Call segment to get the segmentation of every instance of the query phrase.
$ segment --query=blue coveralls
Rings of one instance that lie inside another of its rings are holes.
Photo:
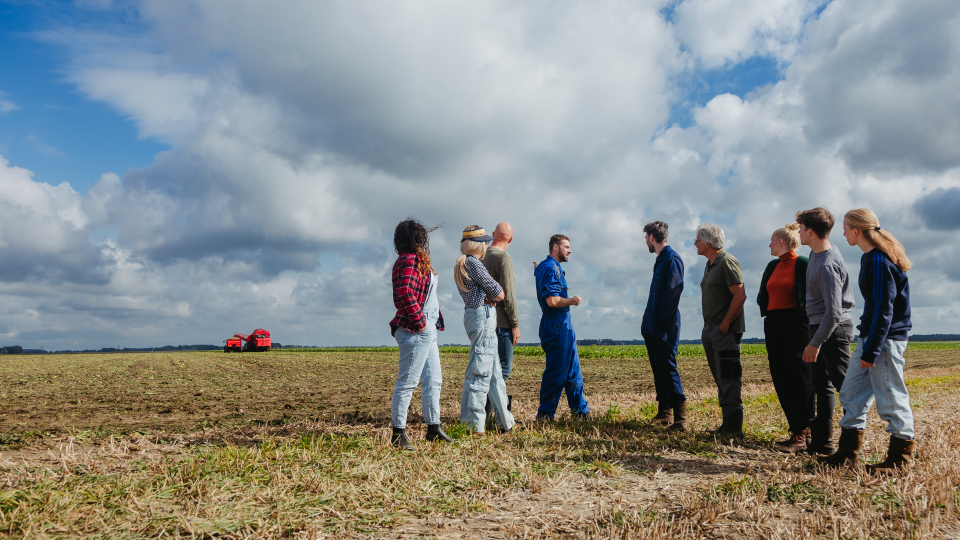
[[[686,400],[677,367],[676,357],[678,349],[681,320],[678,306],[684,283],[684,264],[678,253],[667,244],[661,251],[656,260],[647,305],[642,319],[641,332],[647,349],[656,388],[656,399],[664,409],[671,408]]]
[[[565,390],[572,416],[589,414],[589,406],[584,396],[583,379],[581,373],[575,334],[570,318],[569,307],[551,308],[546,303],[546,299],[551,296],[568,297],[565,275],[558,261],[549,255],[545,260],[538,264],[534,271],[538,301],[542,310],[539,334],[546,358],[546,364],[541,383],[540,402],[537,418],[553,418],[560,400],[561,392]]]

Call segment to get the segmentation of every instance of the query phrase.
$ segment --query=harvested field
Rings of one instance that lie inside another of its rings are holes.
[[[783,436],[784,423],[762,356],[745,357],[746,439],[726,442],[701,433],[670,434],[648,422],[654,411],[649,365],[643,358],[583,358],[584,376],[594,418],[587,422],[533,423],[542,357],[517,357],[509,386],[525,428],[504,436],[469,437],[462,428],[452,425],[453,445],[432,445],[423,441],[423,425],[410,425],[418,453],[398,453],[388,446],[388,411],[396,360],[391,352],[291,352],[237,355],[202,353],[20,356],[0,358],[0,537],[44,537],[421,538],[960,538],[960,405],[960,349],[908,349],[908,377],[917,422],[918,464],[905,478],[872,478],[860,467],[826,472],[809,457],[773,454],[773,442]],[[715,426],[720,416],[703,357],[682,358],[681,370],[691,403],[691,426],[697,431]],[[445,380],[442,404],[445,424],[457,418],[464,355],[455,351],[443,354]],[[871,412],[864,458],[879,461],[888,441],[878,416]]]

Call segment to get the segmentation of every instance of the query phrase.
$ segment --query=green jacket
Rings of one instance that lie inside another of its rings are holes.
[[[806,273],[808,262],[808,258],[803,256],[799,256],[795,268],[795,279],[796,283],[798,304],[801,309],[805,309],[806,283]],[[769,295],[766,286],[769,279],[780,260],[778,257],[768,264],[763,274],[761,282],[760,289],[757,299],[757,304],[760,309],[761,317],[765,317],[768,311],[767,307],[769,303]]]

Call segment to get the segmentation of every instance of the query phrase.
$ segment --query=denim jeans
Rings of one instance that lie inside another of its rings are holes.
[[[488,397],[495,410],[498,426],[502,429],[511,429],[514,424],[513,416],[507,409],[507,399],[506,389],[497,357],[496,317],[494,308],[485,304],[478,307],[464,309],[464,326],[471,343],[469,359],[464,379],[461,403],[461,422],[472,427],[475,432],[483,432],[485,428],[486,411],[485,407]]]
[[[422,413],[424,422],[429,425],[440,423],[440,400],[442,377],[435,322],[428,319],[427,327],[418,334],[400,327],[396,331],[395,336],[399,349],[399,373],[392,400],[392,426],[398,428],[405,428],[408,410],[412,396],[419,382],[422,382]]]
[[[858,337],[857,344],[839,395],[845,413],[840,423],[842,428],[863,430],[866,426],[866,416],[874,400],[880,418],[888,422],[887,431],[892,435],[901,439],[910,440],[914,439],[914,422],[907,388],[904,380],[903,371],[905,362],[903,354],[907,346],[907,341],[886,340],[873,368],[861,368],[860,363],[864,341]]]
[[[503,328],[497,327],[496,333],[498,344],[499,363],[501,367],[503,380],[506,381],[509,377],[512,371],[513,353],[514,348],[513,343],[512,328]]]

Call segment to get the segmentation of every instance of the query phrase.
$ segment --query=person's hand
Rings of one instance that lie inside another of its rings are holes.
[[[534,268],[535,270],[538,264],[538,262],[534,262],[532,263]]]
[[[868,369],[874,367],[874,364],[867,363],[866,361],[861,360],[860,362],[861,368],[866,369]]]
[[[582,298],[577,295],[576,295],[571,299],[574,300],[574,305],[579,306],[581,303],[582,302]]]
[[[516,346],[521,336],[521,334],[519,328],[512,328],[512,342],[513,346]]]
[[[803,361],[809,363],[815,363],[819,354],[819,348],[813,347],[812,345],[808,345],[805,349],[803,355]]]
[[[728,323],[722,322],[719,326],[720,330],[725,334],[727,334],[728,333],[730,324]]]

